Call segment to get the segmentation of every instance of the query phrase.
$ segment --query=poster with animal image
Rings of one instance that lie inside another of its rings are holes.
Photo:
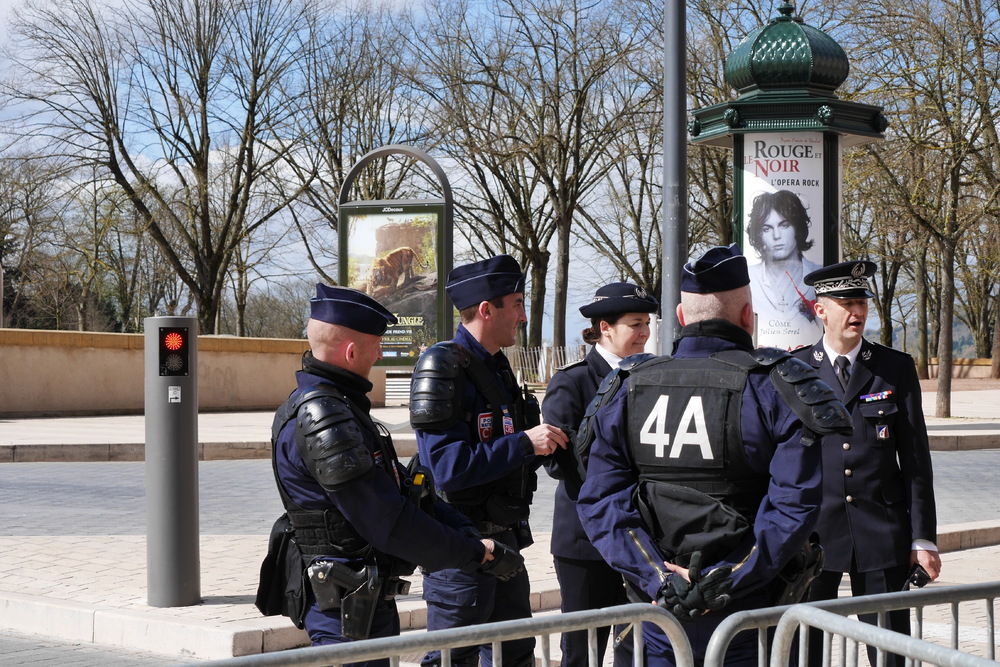
[[[757,345],[791,350],[818,341],[824,330],[812,309],[816,298],[812,287],[805,285],[803,277],[823,265],[823,134],[811,132],[789,133],[753,133],[744,135],[743,184],[745,213],[743,247],[748,261],[754,310],[757,316]]]
[[[343,215],[342,224],[347,234],[347,261],[345,286],[366,292],[395,314],[399,322],[388,329],[382,339],[383,357],[391,364],[393,360],[414,362],[422,351],[437,341],[438,328],[437,313],[438,262],[436,250],[437,226],[441,214],[439,210],[420,206],[381,204],[376,206],[355,208]]]

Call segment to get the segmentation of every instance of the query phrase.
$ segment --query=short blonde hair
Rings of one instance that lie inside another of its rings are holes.
[[[315,357],[322,359],[328,358],[329,354],[346,342],[353,340],[350,329],[341,325],[334,324],[310,318],[307,324],[307,339]]]
[[[686,324],[712,319],[722,319],[735,324],[740,324],[743,308],[751,302],[751,292],[748,284],[732,290],[705,294],[688,292],[681,292],[681,303]]]

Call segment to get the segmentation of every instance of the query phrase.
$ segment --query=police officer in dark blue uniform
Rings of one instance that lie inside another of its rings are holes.
[[[658,357],[615,372],[599,394],[597,410],[584,430],[593,431],[586,476],[577,504],[583,526],[604,558],[625,577],[636,600],[654,600],[683,620],[696,658],[702,658],[711,633],[729,613],[795,601],[805,590],[806,573],[816,571],[817,550],[807,545],[818,516],[822,482],[817,434],[850,428],[847,412],[810,368],[784,351],[766,348],[755,351],[752,339],[754,322],[746,260],[735,245],[713,248],[684,267],[677,316],[683,328],[670,357]],[[673,655],[665,635],[649,623],[643,628],[647,665],[673,665]],[[756,665],[756,633],[742,633],[731,643],[726,665]]]
[[[525,322],[524,289],[525,277],[515,259],[505,254],[455,268],[449,275],[446,290],[462,319],[454,340],[433,345],[418,359],[411,385],[410,420],[416,434],[420,464],[430,468],[442,498],[470,519],[483,535],[517,550],[531,544],[528,522],[530,501],[536,484],[536,470],[543,457],[566,445],[568,438],[559,428],[539,423],[539,409],[516,384],[508,361],[500,349],[514,344],[518,327]],[[428,630],[531,617],[529,579],[524,572],[505,582],[466,570],[446,569],[424,574],[423,593],[428,609]],[[534,638],[503,642],[503,665],[512,666],[534,665]],[[492,647],[486,645],[452,650],[452,662],[457,665],[492,664]],[[425,655],[424,665],[441,664],[440,651]]]
[[[824,337],[814,345],[797,351],[794,355],[813,366],[833,388],[851,413],[854,427],[853,437],[829,436],[822,443],[824,476],[823,497],[817,529],[826,554],[824,571],[810,587],[809,601],[836,599],[844,572],[849,575],[854,596],[901,591],[913,567],[922,566],[931,582],[939,576],[941,562],[934,542],[936,538],[936,512],[928,438],[921,403],[921,391],[912,356],[863,339],[871,293],[869,281],[877,266],[869,261],[849,261],[818,269],[805,277],[806,284],[814,287],[817,298],[814,310],[824,326]],[[909,635],[910,621],[907,609],[888,613],[890,629]],[[821,633],[810,638],[811,656],[821,659]],[[904,664],[903,657],[890,653],[886,664]],[[865,614],[861,619],[875,624],[875,614]],[[875,663],[875,650],[869,647],[870,660]]]
[[[372,421],[367,393],[373,388],[367,377],[374,363],[381,358],[381,335],[396,318],[379,303],[360,291],[318,284],[307,328],[310,350],[304,354],[296,389],[276,414],[273,429],[273,461],[278,487],[302,557],[299,565],[291,564],[290,580],[306,569],[304,625],[315,645],[399,634],[400,625],[394,597],[407,589],[400,577],[412,573],[415,562],[431,571],[450,567],[469,572],[485,570],[504,578],[524,569],[520,555],[478,535],[467,519],[432,501],[420,507],[409,494],[413,484],[427,483],[426,479],[407,480],[385,429]]]
[[[596,291],[592,302],[580,307],[581,314],[591,320],[591,326],[583,331],[583,340],[593,346],[584,359],[560,369],[549,381],[542,407],[545,422],[560,427],[566,432],[576,432],[588,404],[594,397],[603,378],[626,357],[642,352],[650,334],[650,315],[658,309],[658,301],[639,286],[624,281],[604,285]],[[576,508],[576,501],[581,483],[580,464],[574,448],[558,449],[545,466],[549,474],[560,481],[555,493],[551,549],[561,594],[561,611],[566,612],[603,608],[628,603],[621,575],[608,565],[591,543],[580,523]],[[588,664],[589,654],[587,631],[563,633],[561,640],[562,666],[581,667]],[[631,642],[623,641],[615,650],[615,665],[632,665]],[[597,631],[598,662],[602,664],[610,630],[608,626]]]

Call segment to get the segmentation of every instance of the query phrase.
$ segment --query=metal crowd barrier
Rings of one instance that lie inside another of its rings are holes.
[[[937,605],[951,605],[951,649],[957,652],[959,643],[959,602],[984,601],[987,621],[983,630],[988,658],[993,661],[996,655],[994,612],[994,600],[1000,596],[1000,581],[981,584],[931,588],[859,597],[852,597],[800,605],[775,607],[736,613],[722,622],[713,634],[706,649],[705,667],[713,667],[724,664],[725,651],[738,632],[757,629],[758,633],[759,667],[768,666],[768,629],[779,625],[782,615],[794,608],[804,606],[843,616],[876,612],[879,626],[884,629],[887,612],[899,609],[913,609],[913,637],[923,641],[923,614],[925,607]],[[883,663],[886,650],[906,656],[906,652],[890,647],[881,647],[873,642],[879,649],[879,662]],[[799,651],[801,656],[807,655],[807,641],[801,641]],[[945,661],[937,664],[950,665],[981,664],[975,663]],[[825,651],[824,665],[829,664],[829,651]],[[858,631],[851,629],[858,639],[863,639]],[[884,630],[900,637],[906,636]],[[808,664],[800,660],[801,665]],[[920,658],[915,655],[907,657]]]
[[[821,609],[811,604],[799,604],[791,607],[782,615],[777,627],[772,646],[771,667],[779,667],[790,664],[789,657],[797,632],[800,638],[799,665],[807,664],[807,649],[801,641],[809,627],[823,630],[827,638],[833,634],[841,636],[840,655],[850,664],[856,665],[860,642],[877,648],[882,656],[885,650],[905,657],[907,666],[913,664],[913,659],[936,665],[946,665],[952,667],[996,666],[994,661],[935,644]],[[824,664],[829,664],[830,652],[824,651]]]
[[[589,666],[598,667],[596,628],[622,624],[648,622],[657,624],[667,636],[674,650],[677,667],[694,667],[693,654],[685,632],[675,617],[659,607],[649,604],[630,604],[603,609],[550,615],[438,631],[407,633],[396,637],[380,638],[335,645],[312,647],[199,663],[203,667],[304,667],[333,665],[388,658],[392,667],[398,667],[402,656],[442,649],[442,667],[451,667],[450,648],[488,644],[492,644],[494,665],[502,665],[502,641],[531,637],[539,638],[542,667],[549,667],[553,664],[550,655],[551,637],[568,631],[587,630],[590,648]],[[636,667],[644,666],[642,632],[631,632]]]

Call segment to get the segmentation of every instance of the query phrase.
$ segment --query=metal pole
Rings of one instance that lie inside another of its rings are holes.
[[[151,317],[145,319],[145,468],[147,515],[147,602],[152,607],[172,607],[193,605],[201,602],[200,574],[198,483],[198,466],[197,319],[184,317]]]
[[[668,354],[680,328],[676,316],[676,307],[680,300],[680,271],[687,258],[687,165],[686,154],[687,142],[686,117],[686,2],[666,0],[664,15],[664,84],[663,88],[664,108],[663,192],[662,257],[662,289],[661,300],[663,317],[660,330],[661,351]]]

